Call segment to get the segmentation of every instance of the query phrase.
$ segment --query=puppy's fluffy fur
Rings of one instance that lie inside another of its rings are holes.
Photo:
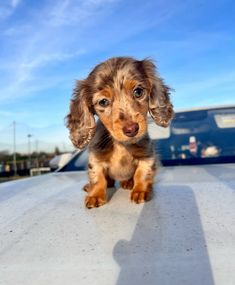
[[[156,168],[156,159],[154,149],[148,134],[147,117],[148,111],[157,125],[167,127],[173,116],[173,107],[169,98],[170,89],[158,75],[152,61],[146,59],[141,61],[128,57],[116,57],[108,60],[96,66],[85,80],[77,81],[70,107],[70,112],[67,117],[67,126],[70,131],[70,137],[75,147],[84,149],[89,143],[89,160],[88,167],[89,183],[84,188],[88,193],[85,200],[86,207],[91,208],[103,205],[107,202],[106,191],[107,187],[113,186],[115,180],[120,181],[122,188],[131,189],[131,200],[137,203],[141,203],[150,199]],[[94,115],[100,119],[96,122]]]

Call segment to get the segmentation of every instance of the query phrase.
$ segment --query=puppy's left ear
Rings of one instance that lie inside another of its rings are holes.
[[[151,60],[146,59],[142,61],[141,60],[143,69],[148,81],[149,81],[151,90],[149,100],[149,112],[156,124],[163,127],[167,127],[170,123],[174,115],[173,106],[170,100],[170,90],[171,90],[168,86],[164,84],[163,80],[158,76],[155,65],[154,64]]]

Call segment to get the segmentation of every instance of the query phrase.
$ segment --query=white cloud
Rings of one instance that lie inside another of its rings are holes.
[[[63,1],[59,1],[56,6],[55,4],[53,7],[49,12],[48,17],[49,24],[53,26],[62,26],[69,25],[69,26],[73,25],[77,23],[81,23],[84,24],[84,21],[88,21],[86,20],[92,21],[92,17],[93,15],[98,13],[98,8],[107,7],[107,4],[116,2],[119,0],[85,0],[77,2],[75,1],[65,0]]]
[[[11,2],[11,6],[14,8],[16,8],[19,4],[21,1],[22,0],[12,0]]]
[[[85,51],[83,50],[78,50],[70,53],[62,52],[61,52],[42,54],[35,57],[31,60],[21,63],[20,67],[23,69],[27,69],[32,70],[37,68],[45,64],[52,62],[58,62],[65,61],[72,58],[77,57],[85,53]]]
[[[12,11],[11,7],[10,7],[7,5],[1,4],[0,7],[0,20],[4,20],[5,19],[11,15]]]
[[[175,84],[174,86],[175,92],[173,92],[171,97],[173,101],[176,108],[188,108],[195,107],[223,105],[235,104],[235,100],[233,95],[235,90],[234,88],[235,76],[235,70],[228,70],[217,74],[201,74],[201,81],[200,78],[193,80],[193,76],[191,80],[181,84]]]
[[[0,94],[0,100],[2,103],[9,98],[9,100],[29,96],[30,90],[43,89],[43,85],[47,86],[49,83],[40,80],[40,73],[38,70],[51,65],[78,57],[85,53],[85,49],[79,46],[80,32],[86,30],[86,24],[90,25],[90,23],[96,20],[97,8],[102,6],[115,1],[111,0],[86,0],[78,1],[63,0],[55,2],[49,0],[46,5],[42,6],[40,13],[40,17],[36,16],[30,19],[30,26],[24,22],[18,26],[13,25],[5,30],[4,35],[6,36],[10,46],[17,46],[16,52],[11,53],[8,58],[3,58],[1,62],[0,69],[4,72],[8,79],[8,84],[4,83],[0,78],[0,84],[2,83],[3,87]],[[20,0],[13,0],[7,5],[7,9],[12,11],[20,4]],[[74,25],[73,31],[66,25],[69,25]],[[77,26],[77,23],[82,21],[82,26]],[[41,83],[37,84],[36,78]]]
[[[12,0],[10,1],[2,0],[0,4],[0,20],[4,20],[10,16],[11,16],[14,11],[17,7],[21,1],[22,0]]]
[[[211,75],[207,74],[204,79],[198,80],[192,80],[188,82],[174,86],[175,90],[180,93],[184,94],[195,93],[199,93],[203,91],[205,91],[209,89],[213,89],[219,86],[220,86],[235,82],[235,71],[233,70],[229,71],[229,70],[222,73],[216,75],[212,74]]]
[[[1,89],[0,94],[0,105],[4,106],[5,104],[9,104],[13,102],[16,103],[16,100],[18,100],[29,97],[38,95],[38,92],[50,89],[56,86],[57,87],[62,85],[63,87],[67,85],[69,81],[70,83],[71,81],[71,86],[72,86],[74,82],[74,78],[69,74],[64,75],[64,74],[59,75],[55,75],[48,78],[34,78],[32,77],[34,76],[25,74],[25,78],[24,79],[23,75],[17,80],[7,85]]]
[[[15,110],[14,112],[6,110],[0,110],[0,115],[4,117],[9,117],[11,118],[15,116],[16,114]],[[17,112],[17,116],[24,117],[27,115],[27,112]]]
[[[70,53],[62,52],[57,52],[53,53],[51,52],[39,54],[31,59],[28,59],[22,62],[18,65],[18,71],[17,82],[16,80],[17,87],[19,87],[18,85],[26,82],[32,79],[33,74],[37,69],[46,65],[65,61],[79,56],[85,53],[85,51],[83,50],[78,50]]]

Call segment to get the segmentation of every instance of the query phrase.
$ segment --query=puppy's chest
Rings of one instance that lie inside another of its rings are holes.
[[[121,181],[128,180],[133,177],[135,171],[137,166],[137,160],[133,158],[133,156],[128,152],[124,146],[120,145],[115,145],[113,149],[113,152],[111,156],[109,161],[108,172],[110,177],[116,180]]]

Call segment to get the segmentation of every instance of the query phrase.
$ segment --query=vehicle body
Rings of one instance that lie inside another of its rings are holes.
[[[62,167],[67,164],[67,162],[71,159],[72,155],[72,153],[64,153],[62,154],[56,155],[49,161],[49,165],[51,169],[51,170],[55,170]]]
[[[129,201],[130,192],[120,188],[118,183],[108,191],[110,200],[105,206],[91,210],[85,209],[83,186],[87,181],[86,170],[76,170],[85,166],[87,156],[85,152],[75,154],[65,168],[51,174],[0,184],[0,284],[22,284],[26,285],[59,284],[94,284],[111,285],[140,284],[213,285],[235,285],[235,163],[231,163],[215,164],[201,164],[161,167],[157,175],[153,199],[149,202],[137,205]],[[187,151],[195,153],[195,139],[189,139],[193,134],[188,134],[189,145]],[[183,155],[180,164],[188,158]],[[180,159],[171,153],[174,159]]]

